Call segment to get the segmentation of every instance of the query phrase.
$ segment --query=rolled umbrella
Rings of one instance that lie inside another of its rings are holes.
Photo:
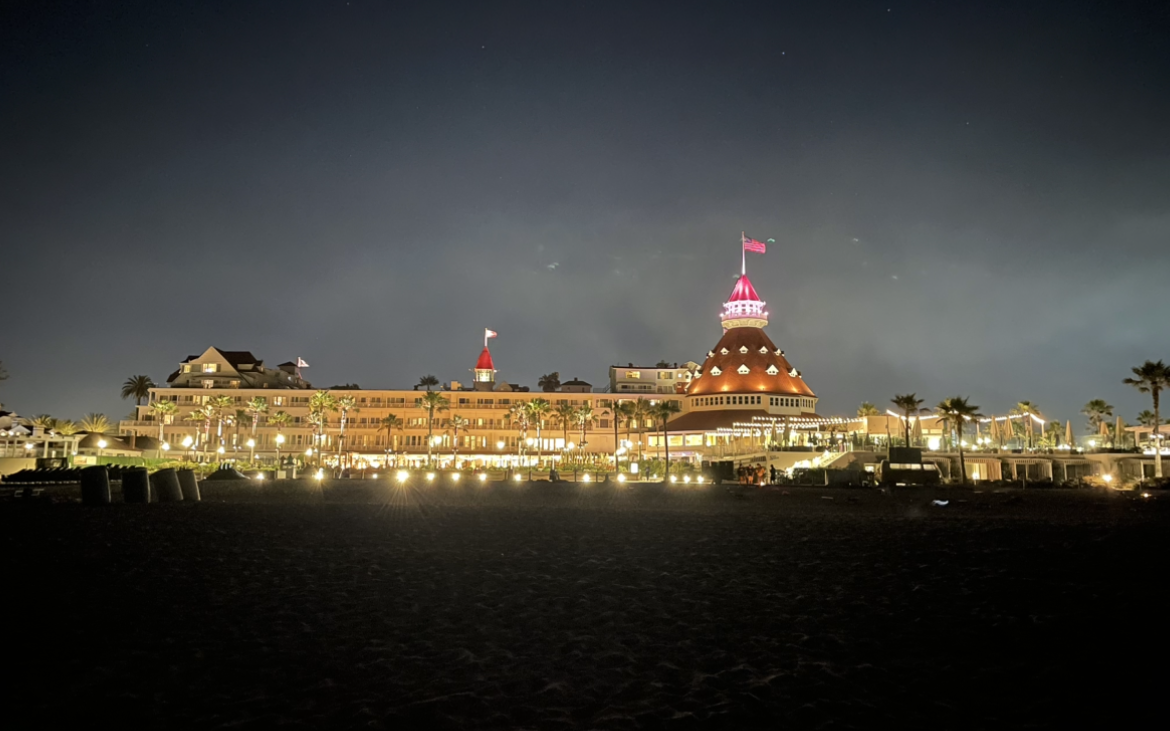
[[[1119,448],[1122,444],[1123,438],[1123,422],[1120,416],[1117,416],[1116,419],[1114,433],[1114,446]]]
[[[1073,434],[1071,425],[1071,421],[1066,421],[1065,438],[1065,442],[1067,446],[1072,447],[1073,445]]]
[[[993,443],[998,446],[1001,442],[1001,437],[999,427],[996,418],[992,416],[989,423],[989,436]]]

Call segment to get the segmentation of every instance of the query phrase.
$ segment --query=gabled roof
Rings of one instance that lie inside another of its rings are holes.
[[[478,359],[475,366],[475,369],[480,370],[495,370],[491,355],[489,349],[485,346]]]
[[[563,386],[591,386],[592,384],[575,378],[571,380],[564,382],[559,385]]]

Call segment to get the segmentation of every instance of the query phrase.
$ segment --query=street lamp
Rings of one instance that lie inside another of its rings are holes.
[[[285,441],[285,436],[281,433],[276,434],[276,440],[277,464],[277,468],[280,469],[282,468],[281,456],[281,446]]]
[[[250,437],[246,443],[250,450],[250,460],[253,464],[255,461],[255,457],[254,453],[255,445],[255,440]]]
[[[98,455],[99,461],[102,456],[102,450],[108,445],[107,441],[103,439],[99,439],[97,443],[98,449]]]

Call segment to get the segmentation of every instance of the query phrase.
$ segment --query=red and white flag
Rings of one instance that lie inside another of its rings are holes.
[[[305,368],[310,367],[308,363],[298,356],[296,364],[297,368]]]
[[[748,238],[745,233],[742,237],[744,251],[748,251],[761,254],[766,253],[766,243],[749,237]]]
[[[486,348],[488,343],[488,339],[495,338],[499,335],[495,331],[485,328],[484,337],[484,347]]]

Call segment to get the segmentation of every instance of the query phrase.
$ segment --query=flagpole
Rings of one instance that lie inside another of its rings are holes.
[[[741,277],[746,275],[746,231],[741,232]]]

